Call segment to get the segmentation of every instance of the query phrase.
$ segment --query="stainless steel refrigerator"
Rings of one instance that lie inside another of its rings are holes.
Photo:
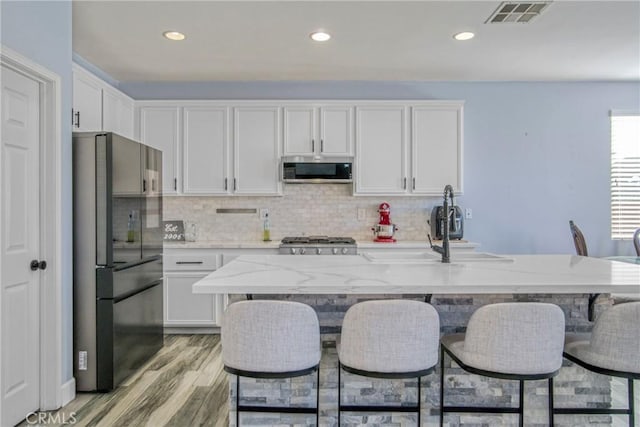
[[[163,344],[162,225],[162,153],[152,148],[110,132],[73,133],[73,166],[74,340],[74,374],[78,391],[106,391],[114,388],[152,356]]]

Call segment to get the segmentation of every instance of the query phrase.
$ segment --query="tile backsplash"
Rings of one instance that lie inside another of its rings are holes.
[[[259,216],[260,209],[268,208],[272,240],[278,241],[287,236],[316,235],[349,236],[361,241],[373,240],[372,226],[378,222],[378,205],[386,200],[391,206],[391,220],[399,227],[395,236],[399,241],[426,240],[428,228],[427,220],[434,205],[441,203],[441,198],[433,197],[379,197],[375,196],[353,197],[351,186],[342,184],[324,184],[320,185],[302,184],[300,185],[285,185],[283,197],[214,197],[164,196],[164,220],[181,219],[188,222],[196,223],[198,241],[255,241],[262,240],[263,232],[263,222]],[[216,209],[255,209],[257,213],[216,213]],[[363,220],[358,219],[358,210],[365,215]]]

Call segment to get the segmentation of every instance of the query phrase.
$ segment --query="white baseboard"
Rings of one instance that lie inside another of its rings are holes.
[[[76,385],[75,378],[72,377],[71,379],[62,385],[61,390],[61,403],[62,407],[63,407],[75,399],[76,393]]]

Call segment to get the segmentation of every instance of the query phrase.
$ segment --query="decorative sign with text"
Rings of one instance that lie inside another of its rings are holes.
[[[185,241],[184,228],[184,222],[181,220],[173,220],[169,221],[163,221],[163,233],[165,241]]]

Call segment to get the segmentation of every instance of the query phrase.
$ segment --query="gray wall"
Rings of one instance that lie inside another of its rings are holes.
[[[62,251],[60,255],[62,262],[62,322],[63,332],[62,355],[63,359],[62,374],[63,383],[72,378],[72,228],[71,146],[71,128],[69,116],[72,106],[72,76],[71,72],[72,56],[72,24],[71,1],[4,1],[0,2],[1,18],[1,43],[37,63],[58,74],[61,78],[62,110],[62,169]]]
[[[417,82],[332,82],[216,82],[172,83],[121,83],[120,88],[136,99],[323,99],[465,99],[464,138],[465,142],[464,165],[465,195],[459,198],[461,206],[473,208],[473,219],[466,222],[465,238],[481,243],[484,250],[505,253],[574,253],[567,220],[573,219],[585,232],[590,254],[601,256],[633,254],[631,241],[611,241],[610,236],[609,170],[610,166],[610,127],[608,114],[610,109],[640,109],[640,82],[578,82],[486,82],[439,83]]]

